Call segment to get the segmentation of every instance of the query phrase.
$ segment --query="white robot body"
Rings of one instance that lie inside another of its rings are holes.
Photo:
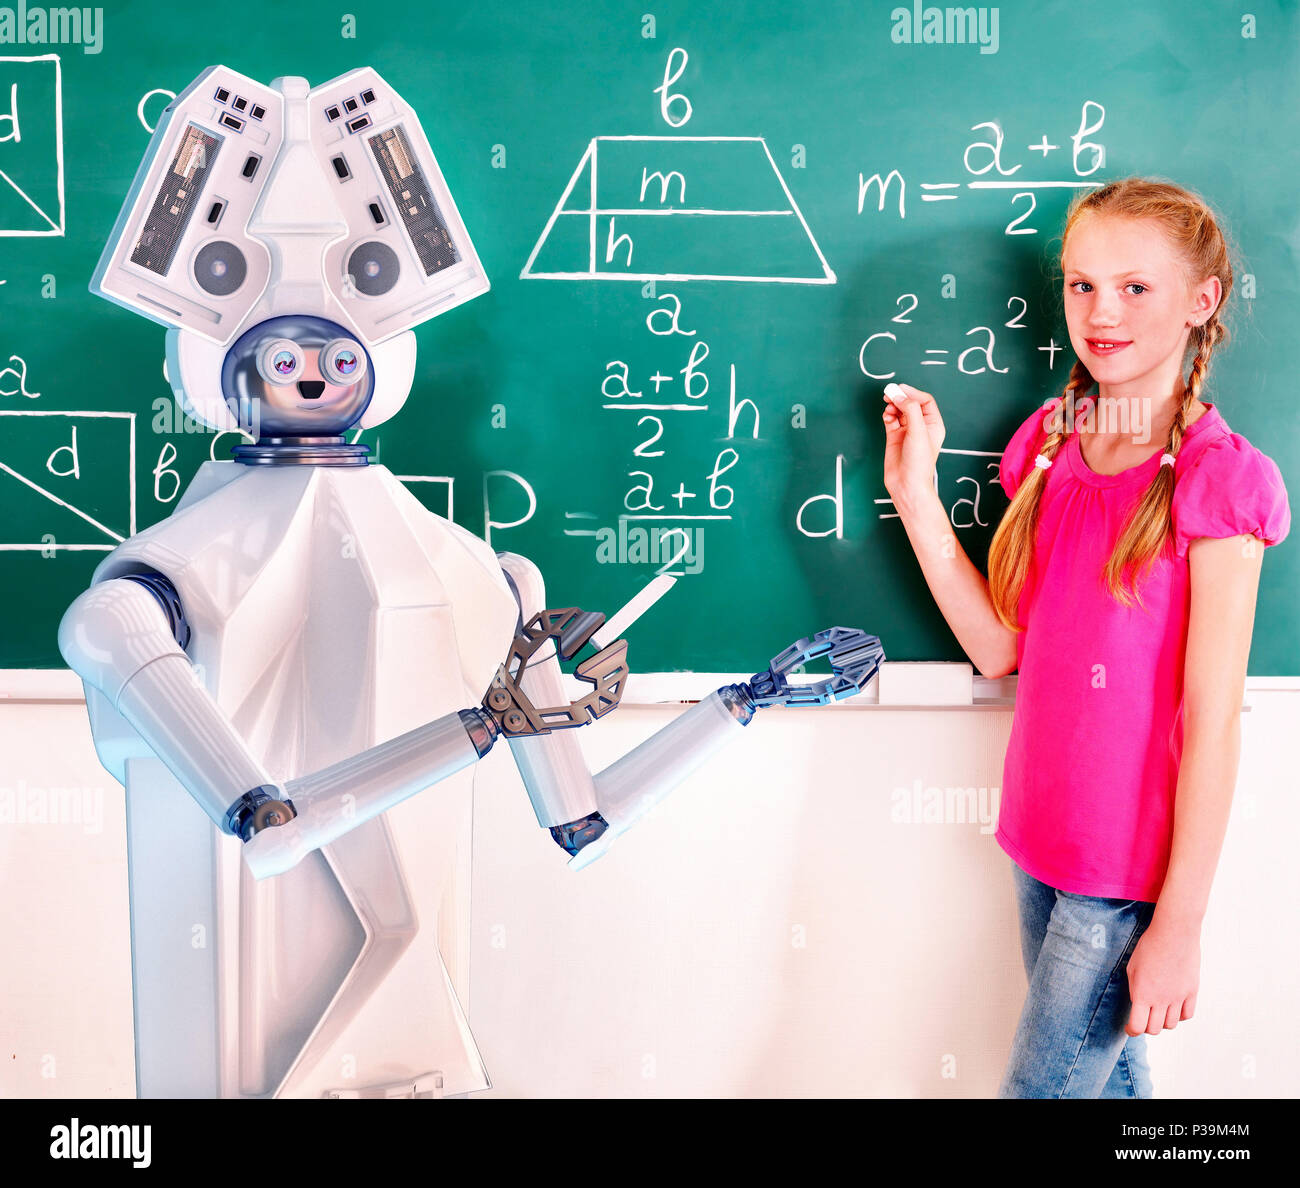
[[[514,554],[496,554],[479,538],[426,510],[384,467],[256,466],[212,462],[203,465],[170,518],[124,542],[97,567],[91,588],[69,609],[59,632],[65,657],[83,675],[94,740],[102,762],[126,787],[138,1092],[143,1096],[443,1096],[489,1087],[466,1017],[473,763],[478,757],[456,715],[487,687],[522,619],[539,610],[545,594],[536,566]],[[683,778],[738,735],[744,724],[715,692],[594,778],[571,731],[508,740],[540,824],[546,828],[601,811],[610,828],[569,860],[575,870],[590,863]],[[220,826],[221,809],[248,786],[275,781],[308,811],[243,843]],[[177,591],[191,635],[182,654],[151,596],[128,576],[161,573]],[[281,837],[332,812],[361,822],[283,862]],[[523,688],[541,705],[564,700],[559,662],[553,653],[524,673]],[[105,649],[94,603],[101,593],[126,611],[120,641]]]
[[[317,1095],[404,1083],[455,1094],[488,1084],[460,1003],[466,993],[472,767],[365,823],[276,878],[258,882],[240,860],[241,842],[198,813],[184,789],[97,688],[86,686],[95,740],[107,767],[121,769],[126,786],[139,1091],[145,1096]],[[256,467],[211,462],[202,467],[172,517],[119,546],[96,570],[96,583],[148,568],[165,574],[177,587],[194,634],[189,653],[202,683],[265,769],[286,780],[315,771],[480,700],[515,631],[519,610],[492,549],[475,536],[431,514],[383,467]]]

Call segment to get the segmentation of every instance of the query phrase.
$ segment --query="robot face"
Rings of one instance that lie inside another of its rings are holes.
[[[241,335],[229,349],[222,364],[221,387],[226,403],[241,425],[256,426],[261,437],[338,435],[358,421],[365,412],[375,391],[374,363],[363,345],[343,327],[320,316],[286,315],[264,320]]]

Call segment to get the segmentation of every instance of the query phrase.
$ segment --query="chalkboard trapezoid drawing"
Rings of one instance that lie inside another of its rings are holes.
[[[521,279],[723,281],[833,285],[837,280],[762,137],[604,136],[592,138],[520,273]]]

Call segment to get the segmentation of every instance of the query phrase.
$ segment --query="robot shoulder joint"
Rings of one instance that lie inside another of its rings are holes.
[[[189,640],[189,627],[174,586],[161,575],[152,571],[101,581],[78,596],[63,615],[58,632],[59,649],[65,661],[83,679],[106,694],[115,706],[125,682],[146,664],[165,655],[181,651],[179,639]]]

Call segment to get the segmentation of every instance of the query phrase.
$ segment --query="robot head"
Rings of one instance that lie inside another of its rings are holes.
[[[222,66],[207,69],[169,105],[157,127],[91,282],[92,291],[167,326],[167,374],[177,397],[197,419],[222,430],[257,423],[263,436],[329,435],[356,423],[369,428],[395,414],[410,391],[415,361],[414,327],[488,290],[488,281],[415,113],[371,68],[353,71],[311,90],[302,78],[282,77],[267,87]]]

